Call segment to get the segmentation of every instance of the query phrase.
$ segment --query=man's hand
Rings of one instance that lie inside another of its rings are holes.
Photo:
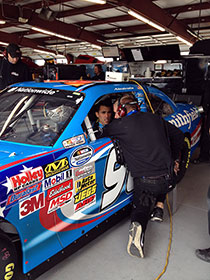
[[[174,172],[177,176],[178,171],[180,171],[179,166],[179,161],[177,160],[175,160],[174,165]]]

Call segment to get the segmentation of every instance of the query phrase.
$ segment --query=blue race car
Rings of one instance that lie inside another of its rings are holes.
[[[180,177],[182,176],[187,166],[190,154],[199,143],[201,123],[201,118],[197,108],[192,105],[173,103],[167,96],[157,89],[152,87],[144,88],[134,82],[111,83],[105,82],[77,81],[58,81],[54,82],[31,82],[15,84],[4,90],[0,95],[0,241],[0,279],[33,279],[65,257],[71,254],[122,218],[129,209],[132,198],[132,179],[125,167],[117,163],[115,149],[110,138],[97,138],[92,127],[94,109],[97,103],[103,99],[108,98],[113,102],[125,94],[135,94],[144,112],[153,105],[155,112],[160,114],[168,121],[180,128],[185,134],[185,144],[180,156],[182,163]],[[145,102],[145,94],[146,90],[148,94]]]

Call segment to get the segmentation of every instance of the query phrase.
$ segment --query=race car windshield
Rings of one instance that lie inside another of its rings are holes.
[[[59,90],[52,91],[47,89],[21,88],[12,88],[2,94],[1,93],[0,112],[0,139],[8,141],[22,143],[45,146],[52,146],[71,120],[83,100],[83,97],[81,93]]]

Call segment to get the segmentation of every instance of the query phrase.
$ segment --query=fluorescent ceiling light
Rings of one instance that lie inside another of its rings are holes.
[[[55,56],[55,54],[49,51],[45,51],[37,49],[33,49],[34,53],[35,52],[46,54]]]
[[[167,60],[158,60],[153,63],[155,64],[163,64],[167,63]]]
[[[0,24],[5,24],[6,22],[7,21],[1,20],[0,19]]]
[[[85,0],[85,1],[87,1],[87,2],[93,2],[93,3],[97,3],[97,4],[106,4],[106,0]],[[83,0],[84,1],[84,0]]]
[[[91,45],[93,49],[94,48],[101,50],[101,46],[99,46],[94,44]]]
[[[130,15],[147,24],[163,32],[165,31],[165,29],[157,24],[146,18],[135,12],[131,10],[129,10],[128,13]]]
[[[75,41],[75,39],[74,39],[70,37],[69,37],[59,34],[46,30],[40,28],[34,27],[32,27],[32,30],[37,31],[41,33],[48,34],[46,35],[56,36],[56,37],[71,41]]]
[[[188,45],[188,46],[192,46],[193,44],[179,36],[176,36],[176,39]]]
[[[3,45],[8,46],[10,44],[0,41],[0,44]]]

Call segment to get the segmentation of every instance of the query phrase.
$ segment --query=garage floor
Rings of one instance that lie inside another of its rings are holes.
[[[163,223],[150,222],[147,229],[145,244],[145,259],[140,259],[129,256],[126,251],[127,239],[128,235],[129,219],[127,218],[70,257],[61,262],[61,263],[38,278],[40,280],[74,279],[87,280],[91,279],[104,280],[156,280],[164,267],[165,263],[169,239],[169,230],[170,222],[168,212],[166,209]],[[208,234],[207,223],[207,213],[206,196],[208,187],[210,183],[210,164],[204,164],[196,165],[190,164],[189,168],[183,181],[178,185],[177,194],[177,210],[173,216],[173,231],[172,246],[167,269],[165,274],[160,278],[166,280],[210,280],[210,264],[200,260],[195,256],[194,252],[196,248],[203,248],[210,247],[210,238]]]

